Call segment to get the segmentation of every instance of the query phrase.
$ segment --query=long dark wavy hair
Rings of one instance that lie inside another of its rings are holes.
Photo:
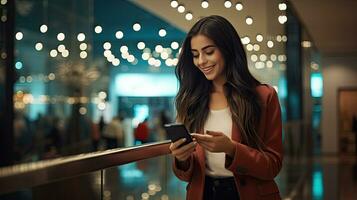
[[[224,85],[224,90],[232,116],[233,123],[235,123],[239,129],[241,134],[242,143],[254,148],[261,150],[264,145],[258,135],[258,126],[261,114],[261,107],[260,100],[256,91],[256,87],[261,83],[253,77],[248,68],[246,54],[240,38],[237,32],[231,23],[223,17],[214,15],[200,19],[191,29],[184,40],[176,69],[176,75],[179,81],[179,90],[175,101],[178,121],[182,122],[192,132],[199,132],[203,130],[204,125],[209,113],[209,106],[210,94],[213,88],[212,81],[207,80],[203,73],[194,65],[191,49],[191,41],[192,37],[201,34],[211,39],[223,55],[225,62],[225,67],[224,71],[226,78],[226,82]]]

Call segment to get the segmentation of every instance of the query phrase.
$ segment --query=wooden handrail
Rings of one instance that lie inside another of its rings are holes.
[[[169,149],[170,141],[165,141],[152,143],[126,148],[120,148],[97,152],[82,154],[54,159],[16,165],[0,168],[0,194],[7,193],[48,183],[77,176],[83,174],[105,169],[111,167],[150,158],[168,154],[170,153]]]

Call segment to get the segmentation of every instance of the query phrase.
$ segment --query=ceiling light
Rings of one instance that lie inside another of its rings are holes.
[[[58,52],[62,52],[66,49],[65,46],[66,45],[60,44],[57,48]]]
[[[256,37],[256,39],[258,42],[262,42],[263,40],[263,36],[260,34],[259,33]]]
[[[20,40],[23,39],[23,33],[21,32],[17,32],[15,36],[16,40]]]
[[[80,58],[85,59],[87,56],[87,52],[85,51],[81,51],[80,54]]]
[[[159,32],[159,36],[161,37],[165,37],[167,33],[165,29],[160,29]]]
[[[130,54],[127,52],[122,52],[121,56],[122,56],[123,59],[127,59],[128,58]]]
[[[111,47],[111,43],[107,42],[106,41],[103,45],[103,47],[105,50],[109,50]]]
[[[19,61],[15,63],[15,68],[19,70],[20,68],[21,70],[23,66],[22,62]]]
[[[143,42],[139,42],[137,45],[137,47],[138,49],[143,50],[145,47],[145,43]]]
[[[177,9],[179,13],[181,13],[185,12],[185,7],[183,5],[179,5]]]
[[[57,50],[54,49],[50,51],[50,56],[52,57],[56,57],[58,53]]]
[[[81,115],[85,115],[87,113],[87,109],[84,107],[80,107],[79,112]]]
[[[115,58],[112,62],[112,63],[114,66],[118,66],[120,64],[120,60],[117,58]]]
[[[58,41],[63,41],[65,38],[65,34],[63,33],[58,33],[57,38]]]
[[[50,80],[54,80],[56,77],[54,73],[52,73],[48,74],[49,81]]]
[[[254,44],[253,47],[254,51],[259,51],[260,50],[260,46],[258,44]]]
[[[121,53],[128,52],[128,47],[124,45],[120,47],[120,51]]]
[[[165,60],[165,64],[168,66],[172,66],[173,64],[173,60],[170,58],[169,58]]]
[[[7,15],[2,15],[1,17],[1,21],[4,22],[8,21],[7,20]]]
[[[282,54],[278,56],[278,60],[281,62],[283,62],[287,60],[286,56],[283,54]]]
[[[248,51],[252,51],[253,49],[253,45],[251,44],[247,44],[246,48]]]
[[[307,48],[311,47],[312,46],[310,41],[302,41],[301,43],[302,47]]]
[[[161,61],[158,59],[156,59],[154,64],[156,68],[157,67],[160,67],[161,65]]]
[[[272,48],[274,45],[273,41],[269,40],[267,43],[267,46],[270,48]]]
[[[247,25],[251,25],[253,22],[253,18],[248,16],[247,18],[246,16],[246,23]]]
[[[160,56],[163,60],[168,58],[169,57],[168,53],[164,51],[165,52],[162,52]]]
[[[287,42],[287,36],[285,35],[282,36],[282,41],[285,42]]]
[[[204,8],[208,8],[209,6],[209,5],[208,1],[204,0],[201,2],[201,7]]]
[[[272,61],[276,61],[277,57],[275,54],[271,54],[270,58]]]
[[[287,21],[287,17],[284,15],[280,15],[278,18],[279,23],[282,24],[286,23]]]
[[[282,11],[287,9],[287,7],[286,3],[279,3],[278,7],[280,8],[278,9]]]
[[[43,49],[43,44],[39,42],[35,44],[35,48],[38,52],[39,51]]]
[[[133,26],[133,30],[135,31],[139,31],[141,29],[141,25],[139,23],[135,23]]]
[[[224,2],[224,6],[227,8],[230,8],[232,6],[232,2],[228,0]]]
[[[69,55],[69,51],[65,49],[62,53],[61,51],[62,57],[68,57]]]
[[[238,4],[237,2],[235,6],[236,10],[241,11],[243,8],[243,4],[240,2],[238,2]]]
[[[113,62],[115,58],[115,56],[111,54],[111,55],[108,56],[107,59],[108,62]]]
[[[252,53],[251,58],[252,62],[256,62],[258,59],[257,55],[253,54]]]
[[[185,16],[186,20],[188,20],[189,21],[193,19],[193,16],[191,12],[187,12]]]
[[[98,25],[97,25],[94,30],[96,34],[97,33],[98,34],[102,32],[102,27]]]
[[[155,58],[152,57],[148,59],[149,66],[150,65],[154,65],[155,63]]]
[[[317,71],[319,69],[319,65],[317,63],[313,62],[311,62],[310,65],[312,69]]]
[[[163,47],[160,45],[156,45],[155,50],[156,52],[161,53],[163,51]]]
[[[259,57],[260,60],[262,61],[266,61],[267,57],[265,54],[261,54]]]
[[[40,26],[40,32],[45,33],[46,33],[48,29],[47,25],[44,24]]]
[[[256,62],[255,65],[256,69],[263,69],[265,67],[265,63],[263,62]]]
[[[179,43],[174,41],[174,42],[171,43],[171,48],[174,49],[178,49],[179,47]]]
[[[80,42],[85,40],[85,34],[83,33],[79,33],[77,36],[77,40],[80,41]]]
[[[245,45],[250,43],[250,38],[247,36],[246,36],[242,38],[241,41],[244,45]]]
[[[148,60],[150,57],[150,53],[144,52],[142,55],[142,59],[144,60]]]
[[[176,8],[178,5],[178,1],[174,0],[172,0],[170,4],[172,8]]]
[[[81,43],[79,47],[81,51],[82,50],[83,51],[87,49],[87,44],[85,43]]]
[[[273,66],[273,62],[269,60],[269,61],[266,62],[267,69],[268,68],[272,68]]]
[[[110,50],[105,50],[103,54],[105,57],[108,57],[113,54],[111,52]]]
[[[122,39],[124,35],[122,31],[117,31],[115,35],[116,38],[118,39]]]

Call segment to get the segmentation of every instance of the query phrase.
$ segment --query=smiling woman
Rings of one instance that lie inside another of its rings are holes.
[[[203,35],[197,35],[192,38],[191,43],[191,49],[193,57],[194,64],[202,71],[208,80],[214,80],[221,79],[223,82],[225,77],[224,77],[222,73],[224,69],[224,59],[219,49],[215,46],[213,41],[207,37]]]
[[[194,138],[193,142],[183,146],[184,140],[179,140],[170,144],[170,149],[174,158],[173,170],[179,179],[189,182],[187,189],[187,199],[203,199],[207,200],[224,199],[281,199],[274,178],[279,172],[282,166],[282,130],[280,106],[275,90],[268,85],[262,84],[252,76],[248,69],[245,51],[238,34],[230,22],[219,16],[210,16],[201,19],[191,28],[184,41],[176,70],[176,74],[180,84],[179,90],[176,98],[177,120],[188,128]]]

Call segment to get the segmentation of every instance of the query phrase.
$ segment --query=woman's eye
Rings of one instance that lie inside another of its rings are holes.
[[[193,54],[193,57],[196,58],[200,55],[197,55]]]
[[[212,55],[214,52],[214,51],[210,51],[205,53],[208,55]]]

